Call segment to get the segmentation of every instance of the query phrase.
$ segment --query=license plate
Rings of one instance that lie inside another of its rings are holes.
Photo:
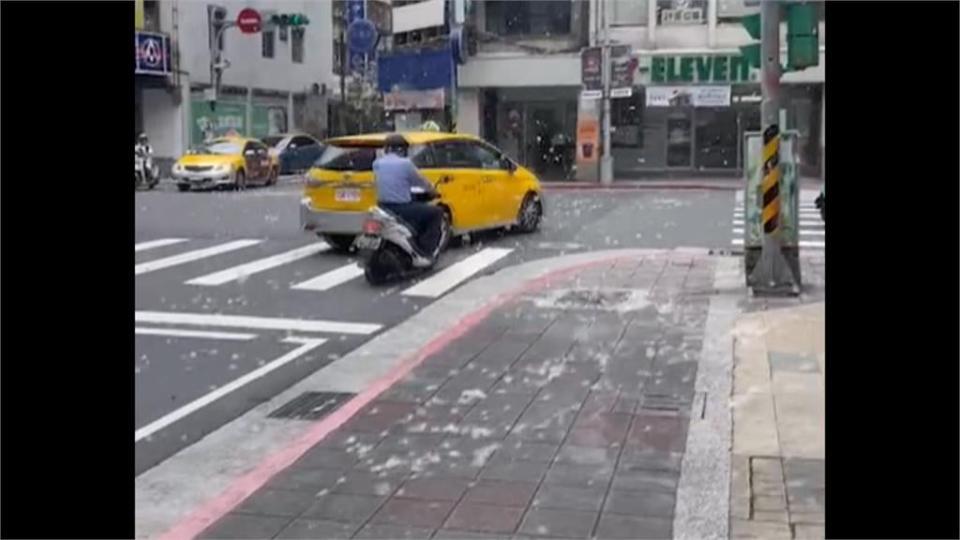
[[[358,249],[373,250],[377,249],[380,245],[381,239],[378,237],[364,235],[359,237],[355,240],[355,244]]]
[[[339,202],[360,202],[360,189],[337,189],[335,192],[335,200]]]

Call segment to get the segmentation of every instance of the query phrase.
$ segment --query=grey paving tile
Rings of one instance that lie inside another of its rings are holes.
[[[547,536],[553,538],[590,538],[598,512],[586,512],[540,508],[531,508],[525,516],[519,530],[520,534],[527,534],[533,536]]]
[[[407,476],[405,470],[386,469],[378,472],[362,471],[351,471],[344,475],[331,489],[332,493],[360,495],[388,496],[397,489]]]
[[[358,460],[358,456],[354,453],[349,452],[343,448],[314,447],[309,450],[291,466],[300,469],[318,468],[337,469],[346,469],[352,467]]]
[[[291,467],[274,476],[263,488],[268,489],[282,489],[298,491],[308,491],[314,493],[323,489],[333,488],[339,478],[345,475],[346,471],[335,469],[303,469]]]
[[[370,520],[374,524],[395,525],[409,527],[437,529],[441,526],[454,506],[454,501],[433,501],[393,498],[386,502]]]
[[[533,482],[539,482],[548,468],[548,463],[514,461],[509,462],[498,462],[490,463],[480,471],[480,479],[510,481]]]
[[[255,539],[272,538],[282,530],[290,522],[292,518],[248,515],[231,513],[223,517],[199,535],[199,539]]]
[[[604,448],[589,446],[579,446],[575,444],[564,444],[560,449],[556,457],[556,462],[560,463],[580,465],[597,465],[608,464],[613,465],[616,461],[620,449],[608,447]]]
[[[385,501],[387,497],[343,494],[327,494],[317,498],[316,502],[300,516],[304,519],[312,519],[361,524],[371,517]]]
[[[591,487],[579,487],[551,484],[545,484],[540,487],[533,502],[533,506],[542,508],[563,509],[585,511],[600,511],[603,502],[607,486],[599,485]]]
[[[554,443],[525,441],[521,439],[508,438],[495,453],[492,460],[497,462],[504,461],[530,461],[546,463],[552,461],[559,448],[559,444]]]
[[[434,534],[434,530],[429,528],[411,527],[391,525],[372,524],[368,524],[358,531],[353,538],[358,539],[381,539],[385,540],[406,539],[428,539]]]
[[[395,495],[395,497],[416,499],[458,501],[470,485],[470,481],[466,479],[448,478],[411,478],[404,482]]]
[[[523,507],[499,506],[480,504],[461,503],[454,510],[443,526],[444,530],[450,529],[488,533],[510,533],[514,532],[523,514]]]
[[[679,452],[665,452],[654,450],[635,447],[627,447],[621,452],[618,464],[624,469],[641,470],[662,470],[679,472],[681,468],[683,454]]]
[[[309,507],[315,502],[315,494],[310,492],[281,490],[261,489],[254,493],[234,509],[236,513],[284,517],[296,517]]]
[[[644,469],[635,469],[623,467],[618,467],[617,473],[614,475],[612,489],[628,491],[655,491],[671,493],[676,492],[680,472],[668,471],[660,471]]]
[[[624,491],[615,489],[610,491],[607,497],[604,508],[604,513],[619,514],[644,517],[656,517],[670,519],[674,516],[675,498],[674,493],[669,493],[654,491]]]
[[[614,467],[608,464],[602,465],[577,465],[558,463],[552,466],[548,471],[544,479],[544,484],[553,484],[580,487],[606,486],[610,478],[613,473]]]
[[[352,524],[321,520],[301,519],[297,519],[292,522],[278,534],[275,538],[282,539],[299,539],[308,540],[313,539],[336,540],[345,540],[351,538],[358,528],[359,524]]]
[[[435,534],[432,540],[512,540],[509,534],[498,535],[490,533],[467,531],[452,530],[440,529]]]
[[[602,514],[598,524],[596,534],[596,539],[668,539],[672,537],[672,520],[668,519],[629,516],[614,514]]]
[[[461,501],[465,504],[483,504],[501,506],[525,507],[529,503],[537,489],[537,482],[522,482],[491,480],[479,480],[467,492]]]

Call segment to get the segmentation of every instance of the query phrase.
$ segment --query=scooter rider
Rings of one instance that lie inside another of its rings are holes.
[[[391,134],[386,138],[383,156],[374,161],[373,169],[378,195],[378,206],[395,214],[408,223],[415,229],[417,243],[420,253],[414,257],[414,267],[429,267],[438,253],[442,230],[443,210],[436,206],[412,200],[411,188],[415,186],[420,187],[431,193],[436,193],[435,189],[419,172],[407,155],[408,143],[400,134]]]

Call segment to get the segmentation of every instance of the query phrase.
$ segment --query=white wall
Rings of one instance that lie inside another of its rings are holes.
[[[471,88],[461,88],[458,90],[457,115],[457,132],[470,134],[480,136],[481,109],[480,102],[480,90]]]
[[[526,55],[497,57],[491,56],[472,58],[460,69],[459,87],[509,87],[532,86],[580,86],[580,54],[558,54],[547,56]]]
[[[179,156],[183,149],[183,133],[182,116],[170,93],[165,89],[144,88],[142,92],[142,102],[144,129],[150,139],[156,156],[162,158],[174,158]]]
[[[394,7],[392,10],[392,28],[394,33],[400,33],[425,28],[440,26],[444,25],[444,0],[426,0],[421,2],[400,7]]]
[[[222,81],[224,85],[283,91],[302,92],[314,83],[335,87],[336,80],[332,72],[333,54],[331,9],[332,1],[279,0],[252,0],[241,2],[218,0],[216,4],[221,5],[228,10],[228,19],[234,19],[241,8],[250,7],[263,11],[273,10],[279,13],[302,13],[308,16],[310,23],[306,28],[304,39],[304,63],[294,64],[291,57],[292,34],[285,43],[276,38],[274,58],[262,58],[261,49],[262,39],[260,34],[243,35],[236,27],[225,31],[225,57],[232,65],[224,71]],[[199,83],[209,83],[209,66],[207,2],[194,0],[177,0],[165,3],[164,11],[169,11],[174,3],[179,13],[179,41],[181,53],[181,68],[189,71],[192,81]]]

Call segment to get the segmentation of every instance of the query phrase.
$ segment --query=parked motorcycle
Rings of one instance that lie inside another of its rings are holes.
[[[148,189],[153,189],[159,181],[159,171],[157,166],[153,164],[148,152],[144,148],[135,147],[135,190],[145,186]]]
[[[432,256],[429,266],[419,268],[414,265],[416,236],[412,228],[393,214],[378,207],[372,207],[363,226],[363,232],[355,241],[361,267],[368,283],[375,286],[401,279],[407,278],[432,269],[438,260],[440,249]],[[434,202],[439,196],[435,193],[428,193],[414,188],[413,193],[415,201]],[[450,232],[448,224],[444,221],[439,246],[446,246]]]

